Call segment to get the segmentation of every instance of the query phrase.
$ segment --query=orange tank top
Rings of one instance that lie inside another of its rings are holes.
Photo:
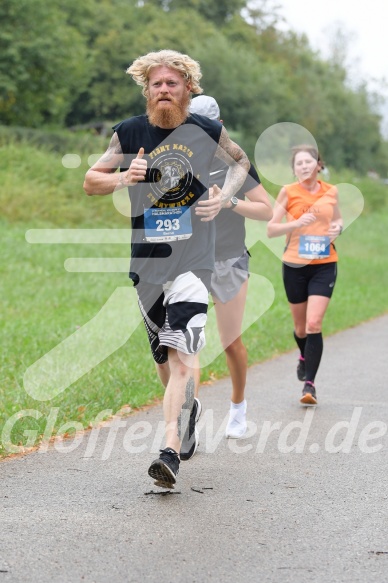
[[[334,208],[337,203],[337,189],[332,185],[318,180],[321,189],[314,195],[304,188],[298,182],[285,186],[288,199],[287,206],[287,221],[298,219],[303,213],[310,212],[316,216],[314,223],[294,230],[287,236],[286,245],[283,256],[283,262],[292,265],[323,264],[337,261],[338,257],[334,244],[329,242],[328,229],[333,218]]]

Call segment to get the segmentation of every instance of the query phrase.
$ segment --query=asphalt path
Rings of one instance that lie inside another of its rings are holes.
[[[303,408],[299,403],[302,384],[296,378],[297,351],[294,351],[250,368],[247,387],[249,430],[246,440],[227,440],[223,437],[230,394],[230,379],[201,387],[201,442],[194,459],[182,463],[176,487],[168,493],[154,486],[146,471],[162,445],[161,405],[123,417],[117,416],[106,425],[25,455],[5,459],[0,464],[0,583],[78,583],[171,582],[382,583],[388,583],[388,405],[387,376],[388,315],[325,339],[324,353],[317,381],[318,408]]]

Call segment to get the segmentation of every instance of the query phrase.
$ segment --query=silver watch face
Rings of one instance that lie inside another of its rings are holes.
[[[238,200],[237,197],[233,196],[231,199],[231,201],[233,208],[238,204]]]

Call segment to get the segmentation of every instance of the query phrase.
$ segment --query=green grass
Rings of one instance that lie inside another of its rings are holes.
[[[85,197],[82,188],[83,175],[87,167],[85,159],[79,169],[67,170],[61,164],[61,156],[54,152],[32,150],[24,145],[11,144],[4,152],[8,169],[0,171],[2,220],[0,224],[3,259],[1,266],[0,326],[2,331],[0,394],[0,453],[7,456],[7,434],[2,432],[10,417],[17,419],[10,433],[12,443],[18,445],[38,444],[50,415],[55,417],[54,432],[72,432],[64,423],[79,424],[76,428],[89,426],[101,411],[108,410],[114,414],[125,405],[139,407],[160,398],[163,392],[155,373],[144,330],[140,325],[124,344],[61,393],[47,401],[36,400],[26,392],[23,383],[24,372],[39,359],[93,319],[118,287],[131,287],[126,273],[70,273],[65,270],[64,263],[68,257],[120,257],[129,264],[129,249],[127,245],[55,244],[29,244],[24,236],[29,229],[46,228],[128,228],[128,219],[120,215],[113,206],[111,197]],[[383,251],[388,227],[388,207],[380,189],[378,193],[379,209],[375,209],[376,190],[373,183],[366,181],[363,193],[368,202],[366,210],[338,239],[339,275],[334,295],[324,323],[324,335],[329,335],[388,312],[386,255]],[[281,262],[265,244],[264,227],[250,222],[250,240],[259,240],[252,248],[251,272],[267,279],[275,290],[274,303],[243,335],[248,348],[250,366],[294,348],[291,320],[281,280]],[[202,370],[202,382],[227,375],[224,354],[217,358]],[[109,329],[120,326],[136,307],[123,304],[119,318],[111,322]],[[102,347],[109,331],[102,330],[100,340]],[[28,410],[36,411],[36,418],[21,415]],[[255,309],[254,286],[251,286],[251,297]]]

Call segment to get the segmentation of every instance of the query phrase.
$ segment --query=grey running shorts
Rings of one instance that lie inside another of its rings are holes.
[[[211,294],[223,303],[226,303],[233,299],[238,293],[242,285],[249,278],[249,255],[246,249],[242,255],[243,256],[215,262],[215,269],[212,275],[210,288]]]
[[[153,357],[158,364],[165,363],[168,359],[168,347],[173,348],[186,354],[194,354],[200,351],[205,345],[205,337],[204,328],[207,320],[208,298],[208,289],[206,285],[206,277],[203,277],[204,281],[192,272],[187,272],[178,276],[172,281],[156,285],[141,281],[135,288],[137,292],[139,306],[147,332]],[[209,270],[204,273],[210,275]]]

